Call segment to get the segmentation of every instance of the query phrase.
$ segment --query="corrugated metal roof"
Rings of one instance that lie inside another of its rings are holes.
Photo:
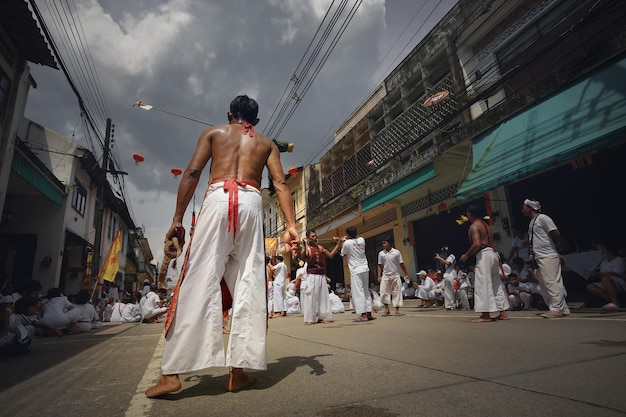
[[[45,39],[29,5],[27,0],[0,0],[0,25],[7,33],[16,46],[18,53],[28,61],[58,69],[57,65],[51,50]]]

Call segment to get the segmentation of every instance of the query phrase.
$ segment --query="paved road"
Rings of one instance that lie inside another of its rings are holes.
[[[254,373],[259,382],[250,389],[237,393],[226,393],[227,369],[218,368],[183,377],[183,391],[159,400],[147,400],[142,392],[158,378],[163,325],[111,324],[83,335],[37,339],[30,354],[0,359],[0,416],[66,417],[269,416],[329,417],[462,416],[626,416],[626,312],[605,314],[597,310],[576,311],[568,318],[557,320],[542,319],[534,312],[511,312],[511,321],[479,324],[469,323],[476,313],[446,311],[439,309],[418,309],[410,305],[403,308],[401,317],[381,317],[369,323],[353,323],[351,311],[336,315],[334,323],[304,327],[300,315],[269,320],[268,370]]]

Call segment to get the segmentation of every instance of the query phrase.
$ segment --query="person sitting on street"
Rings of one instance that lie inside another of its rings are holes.
[[[598,268],[590,274],[590,278],[596,281],[588,284],[587,289],[590,293],[607,301],[609,301],[601,307],[607,311],[615,311],[619,310],[619,293],[626,293],[626,263],[622,257],[618,255],[617,248],[610,244],[603,244],[598,246],[600,246],[603,258]]]
[[[104,309],[103,314],[103,322],[110,322],[111,320],[112,315],[113,311],[113,305],[115,304],[115,300],[111,299],[107,299],[107,303]]]
[[[126,299],[114,303],[112,307],[112,311],[111,315],[110,322],[116,322],[118,323],[122,321],[122,313],[124,309],[126,302],[125,304]]]
[[[81,312],[65,297],[63,295],[60,288],[56,287],[48,290],[45,303],[43,304],[41,321],[46,324],[62,330],[67,334],[73,334],[77,333],[76,326]]]
[[[469,290],[471,285],[470,284],[467,272],[461,268],[460,263],[455,263],[455,278],[453,283],[456,293],[457,301],[460,301],[461,306],[460,311],[466,311],[470,309],[469,297],[468,296]]]
[[[404,299],[411,299],[416,298],[416,291],[411,280],[409,276],[407,276],[403,278],[402,287],[403,287],[402,294]]]
[[[336,294],[332,291],[330,291],[329,294],[331,309],[331,310],[333,314],[344,313],[345,311],[345,307],[344,307],[342,299]]]
[[[14,311],[15,307],[13,295],[5,295],[0,298],[0,356],[20,354],[28,351],[31,343],[34,332],[31,332],[23,325]]]
[[[80,313],[76,327],[76,331],[80,333],[90,331],[91,329],[103,327],[101,322],[94,306],[90,302],[90,296],[88,290],[81,290],[76,296],[73,303],[75,307]]]
[[[164,306],[164,300],[167,294],[167,290],[164,288],[159,288],[150,291],[146,296],[141,299],[139,306],[143,318],[143,322],[148,323],[157,323],[160,317],[167,313],[168,308]]]
[[[436,300],[435,289],[435,282],[424,270],[420,270],[417,275],[420,282],[416,291],[417,298],[421,299],[421,308],[427,308],[435,304]]]
[[[531,294],[530,290],[526,284],[521,282],[520,281],[516,273],[511,272],[507,286],[508,297],[510,305],[512,310],[532,310],[531,301]]]
[[[141,321],[141,313],[139,307],[139,302],[138,298],[141,298],[140,293],[136,296],[129,297],[124,299],[125,304],[122,310],[121,318],[121,322],[126,323],[132,323]]]
[[[27,296],[22,298],[15,303],[15,314],[19,319],[22,325],[27,328],[32,339],[36,335],[46,336],[50,335],[63,336],[63,331],[60,329],[45,323],[40,320],[40,313],[44,303],[30,296]]]

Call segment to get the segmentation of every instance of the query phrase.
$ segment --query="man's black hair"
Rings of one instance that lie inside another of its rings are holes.
[[[239,95],[231,102],[230,107],[230,113],[236,118],[250,123],[254,123],[256,121],[258,113],[258,104],[255,100],[251,98],[246,95]]]
[[[274,256],[281,262],[284,260],[283,256],[279,255]]]
[[[355,226],[351,226],[346,229],[346,234],[351,238],[355,238],[357,234],[357,231]]]
[[[38,304],[38,302],[34,297],[26,296],[28,297],[23,297],[16,301],[15,304],[15,313],[18,314],[26,314],[29,307],[33,306]]]
[[[90,298],[90,294],[88,290],[84,289],[82,290],[81,290],[77,293],[74,301],[76,304],[83,305],[88,303]]]
[[[483,207],[479,205],[474,204],[469,206],[466,210],[468,214],[471,214],[476,217],[480,218],[484,217],[485,213],[485,211]]]

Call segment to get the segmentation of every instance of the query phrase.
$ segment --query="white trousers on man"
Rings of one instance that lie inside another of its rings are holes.
[[[444,284],[444,307],[447,309],[456,309],[456,291],[454,288],[454,284],[455,276],[451,274],[443,274]]]
[[[286,297],[284,281],[281,283],[280,280],[274,280],[273,285],[273,307],[274,313],[281,313],[287,311]]]
[[[380,288],[380,294],[381,302],[386,305],[391,304],[395,307],[402,307],[403,303],[402,288],[400,275],[383,275],[381,279]]]
[[[305,323],[315,323],[321,320],[325,320],[329,321],[333,318],[327,283],[325,275],[312,274],[306,273],[305,277],[307,284],[307,288],[305,296],[301,302],[301,304],[306,303],[306,306],[303,306],[304,320]]]
[[[476,312],[495,312],[508,310],[510,307],[500,275],[500,265],[498,255],[493,249],[488,247],[476,253],[476,260],[474,286],[474,308]]]
[[[371,294],[369,290],[369,271],[356,274],[350,274],[351,282],[351,302],[357,314],[362,314],[371,312],[372,310]]]
[[[162,374],[167,375],[191,372],[211,367],[232,367],[265,370],[266,366],[266,339],[267,317],[264,241],[263,232],[263,209],[260,192],[251,186],[238,186],[238,219],[236,239],[228,230],[229,218],[228,208],[229,194],[223,191],[222,183],[215,183],[209,186],[203,202],[189,250],[189,256],[184,267],[184,279],[179,288],[178,301],[174,318],[167,334],[163,351]],[[220,282],[223,277],[233,297],[230,334],[227,349],[224,353],[222,302]]]
[[[570,310],[565,300],[566,292],[563,282],[561,271],[560,257],[553,257],[551,258],[537,258],[535,259],[539,267],[538,270],[538,278],[542,289],[549,298],[549,302],[548,303],[550,311],[560,312],[565,315],[570,314]]]

